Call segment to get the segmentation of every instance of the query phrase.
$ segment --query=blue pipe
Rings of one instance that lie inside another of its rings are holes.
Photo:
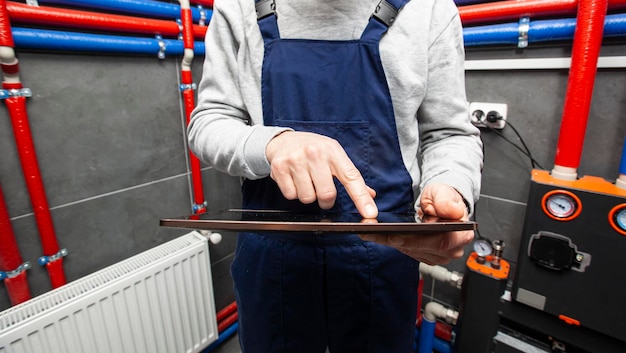
[[[223,343],[224,341],[228,339],[236,333],[238,329],[238,322],[235,322],[221,333],[216,341],[214,342],[201,352],[204,353],[208,353],[212,351]]]
[[[463,28],[465,46],[489,45],[498,44],[518,44],[519,24],[516,23],[503,24]],[[569,40],[573,39],[576,23],[576,19],[562,19],[558,20],[552,20],[532,21],[529,23],[528,38],[529,43],[536,42],[564,40]],[[615,14],[606,16],[603,37],[616,37],[626,35],[626,14]]]
[[[621,156],[621,160],[619,168],[619,174],[626,174],[626,138],[623,145],[622,155]]]
[[[422,324],[421,324],[419,340],[418,345],[418,353],[432,353],[435,328],[436,321],[431,321],[423,317]]]
[[[434,351],[440,353],[454,353],[451,343],[448,342],[434,335],[434,327],[433,329],[433,334],[430,336],[432,341],[431,346],[431,351],[428,352]],[[415,334],[417,346],[421,342],[420,337],[422,330],[415,328]],[[422,352],[417,350],[416,350],[417,353]],[[423,320],[422,323],[423,326]]]
[[[37,29],[14,27],[12,33],[16,48],[47,50],[80,51],[97,52],[141,54],[160,55],[160,42],[164,44],[165,48],[164,55],[184,55],[184,45],[182,41],[177,40],[148,38],[103,35],[73,32],[67,32]],[[198,55],[204,55],[205,51],[204,42],[198,41],[194,43],[194,53]]]
[[[181,16],[181,9],[180,5],[158,1],[146,0],[39,0],[39,4],[51,4],[102,10],[138,15],[143,15],[153,17],[171,19],[179,19]],[[191,7],[193,22],[199,22],[201,18],[201,13],[199,9]],[[212,15],[212,9],[202,9],[205,13],[205,22],[208,23]]]

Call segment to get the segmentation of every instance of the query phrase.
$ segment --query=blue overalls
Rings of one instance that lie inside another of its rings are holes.
[[[361,352],[409,353],[412,349],[417,306],[418,262],[392,248],[361,240],[357,235],[263,233],[239,234],[237,249],[231,271],[234,281],[239,313],[239,339],[244,352],[324,352],[327,346],[331,352]],[[339,141],[368,184],[377,191],[376,202],[380,212],[409,212],[413,210],[414,198],[411,179],[402,161],[391,98],[379,53],[379,42],[393,20],[389,18],[409,0],[390,0],[381,2],[359,40],[331,41],[299,39],[281,39],[274,11],[274,0],[257,1],[258,22],[264,40],[265,54],[262,69],[262,96],[264,124],[323,134]],[[335,206],[330,211],[322,211],[315,203],[307,205],[285,199],[270,177],[258,180],[246,180],[242,188],[244,209],[277,209],[304,212],[358,212],[342,185],[336,182],[338,194]]]

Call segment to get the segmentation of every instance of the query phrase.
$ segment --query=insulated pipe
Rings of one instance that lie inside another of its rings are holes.
[[[191,29],[193,24],[191,16],[190,4],[188,0],[180,0],[183,31],[184,55],[183,54],[181,73],[181,90],[183,95],[184,109],[187,127],[190,122],[192,112],[195,106],[195,85],[192,77],[191,66],[194,55],[194,47],[193,34]],[[193,187],[194,203],[191,210],[195,213],[200,213],[206,211],[207,203],[204,198],[200,160],[189,150],[189,160]]]
[[[575,15],[579,0],[529,0],[523,1],[509,0],[507,1],[502,1],[464,6],[460,6],[458,9],[461,20],[464,25],[510,20],[516,20],[522,17],[553,16],[558,15]],[[609,0],[608,5],[608,9],[618,9],[626,7],[626,0]]]
[[[16,305],[25,301],[31,298],[31,294],[26,276],[26,270],[30,267],[28,263],[23,262],[14,233],[2,190],[0,186],[0,271],[4,276],[4,282],[12,305]]]
[[[598,58],[603,36],[603,27],[607,8],[608,0],[581,0],[578,7],[577,24],[574,38],[571,63],[560,132],[556,150],[555,165],[551,174],[556,178],[567,180],[575,180],[577,176],[577,170],[582,152],[593,89],[596,74]]]
[[[518,44],[520,32],[518,23],[503,24],[463,28],[464,38],[464,43],[466,47],[472,46],[504,44]],[[560,19],[558,20],[550,20],[530,21],[528,32],[528,42],[532,43],[550,41],[567,40],[571,40],[574,36],[576,29],[576,19]],[[626,35],[626,14],[614,14],[603,17],[604,23],[604,37],[620,37]]]
[[[74,7],[86,8],[131,14],[142,15],[160,18],[175,19],[179,18],[181,10],[179,5],[159,1],[143,0],[39,0],[39,3],[69,6]],[[203,9],[202,12],[198,9],[192,9],[192,17],[195,22],[205,21],[208,22],[212,15],[212,10],[207,9]]]
[[[0,35],[3,35],[0,39],[0,64],[3,75],[3,91],[6,95],[5,101],[13,128],[14,136],[24,175],[39,232],[44,255],[39,260],[40,264],[45,265],[53,288],[60,287],[66,283],[62,262],[62,257],[68,252],[64,249],[60,250],[58,244],[38,164],[26,111],[26,98],[28,91],[24,90],[19,77],[19,63],[15,56],[11,27],[6,10],[6,2],[2,1],[0,9]]]
[[[237,304],[234,300],[233,302],[217,312],[216,317],[218,322],[223,320],[237,310]]]
[[[29,191],[43,249],[44,258],[51,259],[42,263],[47,267],[52,287],[56,288],[65,284],[66,280],[62,265],[62,253],[58,244],[39,168],[26,111],[26,97],[22,95],[16,95],[5,99],[6,104],[10,115],[17,147],[27,187]],[[9,83],[5,81],[2,87],[9,91],[19,91],[23,88],[21,83]]]
[[[619,167],[619,176],[615,183],[618,187],[622,189],[626,189],[626,140],[625,138],[622,150],[621,159]]]
[[[108,30],[120,32],[142,33],[147,34],[160,34],[164,36],[178,37],[181,33],[181,29],[179,25],[173,21],[163,20],[148,19],[136,17],[89,12],[76,10],[42,6],[31,6],[24,4],[10,1],[6,4],[9,17],[13,24],[42,25],[48,25],[75,28],[103,30]],[[207,26],[192,25],[194,38],[203,39],[206,33]]]
[[[24,28],[15,27],[13,30],[13,37],[16,47],[27,49],[102,52],[115,53],[148,54],[157,55],[164,58],[166,54],[177,55],[182,55],[184,51],[183,43],[178,40],[127,37],[125,36],[113,36],[71,32]],[[204,55],[204,42],[194,42],[194,52],[200,55]]]
[[[438,318],[445,319],[448,323],[455,324],[458,317],[458,312],[447,308],[440,304],[435,302],[429,302],[425,307],[419,339],[418,353],[431,353],[433,348],[433,342],[435,335],[435,325]]]
[[[237,322],[238,318],[238,312],[235,312],[223,320],[219,322],[218,323],[218,332],[220,333],[224,331],[230,326],[236,322]]]

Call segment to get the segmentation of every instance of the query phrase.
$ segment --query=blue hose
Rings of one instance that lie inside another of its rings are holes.
[[[620,165],[619,168],[619,174],[626,174],[626,138],[623,145],[623,146]]]
[[[507,24],[502,24],[472,27],[468,27],[463,29],[465,46],[489,45],[500,44],[517,44],[519,35],[519,23],[509,23]],[[530,21],[528,32],[528,42],[538,42],[564,40],[570,40],[573,38],[576,25],[576,19],[560,19],[558,20],[552,20]],[[626,14],[606,15],[603,37],[614,37],[626,35]]]
[[[433,343],[435,328],[436,321],[431,321],[425,318],[423,318],[421,326],[420,331],[418,346],[418,353],[431,353],[433,349]]]
[[[184,45],[182,41],[178,40],[163,39],[134,37],[103,35],[73,32],[68,32],[38,29],[12,27],[14,41],[17,48],[45,50],[81,51],[92,52],[144,54],[158,55],[161,50],[160,42],[164,45],[165,50],[163,55],[180,55],[184,54]],[[204,55],[205,51],[204,42],[198,41],[194,43],[194,53],[198,55]]]
[[[230,326],[221,333],[216,341],[211,344],[205,349],[201,352],[203,353],[207,353],[212,352],[212,351],[223,343],[237,332],[238,328],[238,323],[236,322]]]
[[[433,334],[431,340],[432,341],[430,345],[431,349],[432,350],[428,352],[434,351],[440,353],[454,353],[451,343],[448,342],[434,335],[434,327],[433,329]],[[421,329],[415,328],[416,345],[419,345],[420,341]],[[417,350],[414,352],[422,352]],[[423,320],[422,323],[423,326]],[[414,348],[415,350],[415,345]]]
[[[158,1],[148,0],[39,0],[39,4],[48,4],[61,5],[102,10],[106,10],[114,12],[138,15],[143,15],[153,17],[171,19],[177,19],[181,17],[181,9],[180,5]],[[198,22],[202,17],[199,8],[191,8],[193,22]],[[212,15],[212,9],[204,9],[205,13],[205,22],[208,23]]]

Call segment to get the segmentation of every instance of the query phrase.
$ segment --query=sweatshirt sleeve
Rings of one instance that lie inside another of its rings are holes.
[[[429,52],[428,86],[425,98],[418,112],[419,116],[420,135],[422,158],[422,176],[420,189],[431,183],[442,183],[454,187],[464,198],[472,213],[474,204],[478,199],[480,191],[481,173],[483,162],[482,142],[479,131],[470,121],[465,89],[464,48],[461,22],[456,9],[446,9],[452,16],[442,21],[433,21],[431,28],[431,36]],[[436,6],[450,6],[448,1],[435,1]]]
[[[202,75],[198,90],[198,102],[192,113],[187,132],[190,149],[203,162],[216,169],[234,176],[256,179],[269,175],[270,167],[265,155],[265,148],[270,139],[286,129],[284,128],[263,126],[261,112],[251,113],[250,103],[245,101],[240,82],[257,82],[253,77],[240,77],[242,52],[247,46],[246,29],[244,25],[245,13],[254,14],[254,2],[250,1],[252,9],[242,9],[239,1],[215,1],[210,25],[205,39],[206,49]]]

